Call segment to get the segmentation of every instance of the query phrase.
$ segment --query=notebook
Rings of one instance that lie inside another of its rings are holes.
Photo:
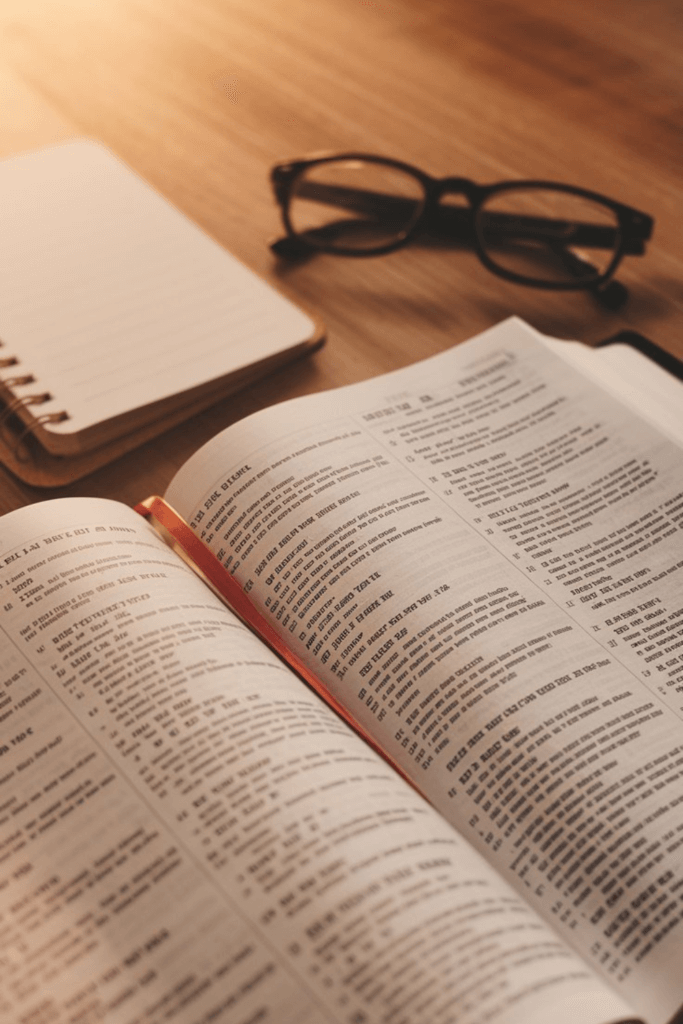
[[[0,420],[3,426],[0,456],[18,475],[32,483],[55,483],[77,478],[281,364],[316,347],[324,336],[318,323],[215,242],[100,143],[79,139],[0,161]]]

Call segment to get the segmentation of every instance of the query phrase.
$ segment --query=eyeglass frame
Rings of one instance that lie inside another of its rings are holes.
[[[271,182],[289,240],[296,245],[296,255],[301,255],[301,250],[326,252],[353,257],[383,255],[397,250],[410,242],[435,215],[446,210],[440,203],[442,197],[449,194],[465,196],[469,204],[468,211],[472,221],[471,241],[481,263],[494,274],[515,283],[544,289],[565,291],[586,289],[598,292],[610,281],[625,255],[642,255],[655,225],[651,216],[596,192],[567,184],[543,180],[510,180],[488,185],[480,185],[464,177],[436,178],[408,163],[392,158],[357,152],[324,155],[276,164],[271,171]],[[525,276],[500,266],[490,259],[483,241],[478,216],[487,200],[497,193],[535,188],[574,195],[609,208],[616,216],[618,227],[590,225],[600,230],[616,230],[619,238],[611,261],[605,270],[588,280],[556,281]],[[355,160],[394,168],[414,178],[421,184],[424,194],[422,209],[411,225],[394,240],[371,249],[349,249],[311,242],[292,225],[290,213],[294,182],[311,167],[345,160]],[[281,256],[293,255],[283,243],[287,239],[281,239],[271,244],[271,249]]]

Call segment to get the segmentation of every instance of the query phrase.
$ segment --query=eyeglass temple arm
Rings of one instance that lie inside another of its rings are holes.
[[[641,255],[644,251],[644,238],[634,236],[620,240],[619,230],[608,226],[552,218],[484,211],[480,216],[479,226],[494,234],[520,239],[525,238],[543,241],[558,241],[563,244],[599,248],[613,248],[621,240],[624,254]],[[347,208],[355,212],[390,217],[403,225],[411,221],[421,200],[388,195],[368,190],[308,181],[303,180],[297,184],[297,195],[302,198]],[[427,231],[470,243],[474,241],[474,222],[472,208],[440,205],[434,214],[429,216],[422,226]]]
[[[618,310],[624,305],[630,293],[624,284],[610,277],[606,282],[595,285],[588,285],[588,289],[602,306],[611,310]],[[552,242],[549,246],[556,256],[561,259],[569,273],[578,279],[585,278],[587,270],[597,276],[598,272],[594,265],[560,242]]]

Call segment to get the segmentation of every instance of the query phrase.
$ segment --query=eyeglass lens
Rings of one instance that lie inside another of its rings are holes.
[[[620,241],[619,226],[615,212],[609,207],[585,197],[559,190],[538,187],[506,189],[493,193],[478,211],[477,228],[481,244],[491,262],[502,270],[532,281],[590,283],[608,270]]]
[[[369,252],[400,240],[419,217],[424,207],[425,195],[421,182],[410,174],[392,166],[353,159],[314,164],[297,177],[292,188],[289,209],[289,218],[294,231],[313,245],[343,252]]]

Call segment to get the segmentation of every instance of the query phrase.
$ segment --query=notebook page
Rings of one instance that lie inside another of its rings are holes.
[[[59,434],[77,433],[110,418],[205,383],[286,350],[312,336],[316,327],[311,319],[223,249],[99,143],[77,140],[0,162],[0,324],[1,356],[16,355],[21,365],[2,372],[5,379],[27,371],[34,374],[40,391],[49,390],[54,400],[40,407],[40,414],[65,409],[71,418],[49,428]],[[36,384],[15,390],[17,395],[36,393]]]

